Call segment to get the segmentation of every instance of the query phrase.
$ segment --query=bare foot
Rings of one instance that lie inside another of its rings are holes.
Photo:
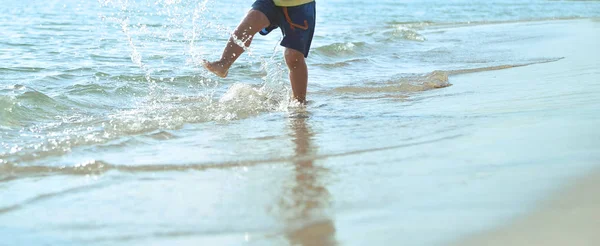
[[[219,61],[215,62],[209,62],[205,60],[203,62],[203,66],[209,71],[222,78],[223,78],[227,77],[228,73],[228,69],[226,69],[224,65],[220,62]]]
[[[305,106],[306,104],[307,106],[307,102],[305,98],[306,97],[295,97],[293,98],[294,100],[295,101],[301,105]]]

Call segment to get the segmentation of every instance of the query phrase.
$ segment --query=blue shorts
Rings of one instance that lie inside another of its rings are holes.
[[[282,46],[299,51],[307,58],[314,33],[316,12],[315,1],[298,6],[288,7],[284,7],[276,6],[272,0],[256,0],[252,6],[252,9],[257,10],[266,15],[270,23],[270,26],[260,31],[261,35],[266,35],[271,31],[279,27],[281,30],[284,37],[281,43]]]

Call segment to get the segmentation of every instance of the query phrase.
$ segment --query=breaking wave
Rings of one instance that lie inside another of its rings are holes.
[[[314,52],[317,54],[336,57],[337,56],[342,56],[355,54],[359,52],[364,50],[367,46],[365,42],[347,42],[343,43],[335,43],[319,47],[314,49]]]
[[[0,91],[0,126],[9,127],[13,127],[22,126],[28,123],[46,119],[51,119],[53,114],[57,114],[66,107],[47,95],[32,88],[18,84],[6,89]]]
[[[59,155],[69,152],[75,147],[108,142],[123,136],[148,133],[156,130],[173,129],[178,129],[186,124],[213,121],[229,121],[247,118],[269,111],[286,111],[288,107],[295,105],[290,96],[289,90],[284,87],[261,85],[253,85],[238,83],[232,85],[223,95],[216,99],[211,96],[181,97],[173,97],[158,101],[150,101],[144,106],[127,110],[120,110],[108,115],[75,114],[67,116],[59,116],[59,123],[55,122],[45,125],[34,125],[25,130],[38,137],[39,142],[21,145],[9,146],[3,143],[4,152],[0,152],[0,162],[17,163],[25,161],[33,161],[45,157]]]
[[[446,87],[451,85],[448,81],[448,73],[444,71],[435,71],[425,74],[415,74],[403,75],[383,81],[373,82],[368,82],[365,84],[371,84],[374,86],[345,86],[336,88],[335,91],[341,93],[382,93],[405,92],[411,92],[422,91]]]
[[[449,81],[449,76],[462,74],[498,70],[506,69],[544,63],[555,62],[564,58],[549,58],[522,64],[502,65],[476,68],[441,71],[439,70],[424,74],[402,74],[392,78],[382,81],[365,81],[363,86],[347,86],[335,88],[334,91],[341,93],[388,93],[411,92],[415,92],[447,87],[452,85]]]

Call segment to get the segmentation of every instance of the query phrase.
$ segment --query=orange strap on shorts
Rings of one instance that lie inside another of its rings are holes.
[[[286,20],[290,25],[291,29],[294,30],[296,26],[298,28],[299,28],[303,30],[308,30],[309,27],[308,24],[307,20],[304,20],[304,24],[303,26],[298,24],[293,23],[288,13],[288,11],[287,7],[282,7]]]

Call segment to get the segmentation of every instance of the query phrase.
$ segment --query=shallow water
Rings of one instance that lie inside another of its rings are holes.
[[[556,184],[597,165],[599,137],[599,65],[600,1],[385,1],[369,2],[319,1],[317,31],[308,62],[310,68],[309,105],[305,108],[289,102],[290,92],[277,35],[257,38],[246,54],[234,65],[227,79],[218,79],[202,70],[200,60],[217,58],[231,30],[252,1],[51,1],[32,3],[11,0],[0,7],[3,34],[0,41],[0,236],[12,244],[200,244],[296,244],[309,245],[385,243],[397,241],[413,245],[433,245],[495,225],[524,211]]]

